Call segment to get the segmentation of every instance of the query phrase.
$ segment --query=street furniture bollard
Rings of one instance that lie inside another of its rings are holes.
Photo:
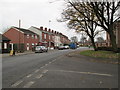
[[[10,56],[16,55],[15,54],[15,50],[11,50],[10,52]]]
[[[13,50],[10,51],[10,56],[13,56]]]

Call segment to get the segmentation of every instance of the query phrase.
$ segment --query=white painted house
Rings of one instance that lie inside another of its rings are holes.
[[[55,35],[54,37],[55,47],[57,47],[61,45],[62,44],[60,40],[60,36],[59,35]]]
[[[27,30],[29,30],[39,35],[39,42],[42,42],[42,31],[37,28],[33,26],[32,26]]]

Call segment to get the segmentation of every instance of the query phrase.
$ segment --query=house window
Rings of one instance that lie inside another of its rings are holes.
[[[27,50],[29,50],[29,43],[27,43]]]
[[[54,40],[54,36],[52,36],[52,40]]]
[[[27,43],[27,46],[29,46],[29,43]]]
[[[38,38],[36,34],[35,37],[36,40]]]
[[[27,38],[29,38],[29,34],[27,34]]]
[[[34,43],[32,43],[32,46],[34,46]]]
[[[51,39],[51,35],[49,35],[49,41]]]
[[[7,43],[4,43],[4,49],[7,49]]]
[[[32,35],[32,39],[34,39],[34,35]]]
[[[38,45],[37,42],[36,45]]]
[[[47,37],[46,33],[45,35],[44,33],[44,39],[48,38]]]
[[[0,51],[2,48],[2,43],[0,43]]]

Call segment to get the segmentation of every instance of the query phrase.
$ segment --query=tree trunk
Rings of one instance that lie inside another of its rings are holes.
[[[91,38],[92,46],[93,44],[94,51],[97,51],[97,48],[94,41],[94,38]]]
[[[109,34],[110,38],[110,43],[111,41],[112,48],[114,52],[117,52],[118,50],[116,42],[116,38],[113,31],[112,30]]]

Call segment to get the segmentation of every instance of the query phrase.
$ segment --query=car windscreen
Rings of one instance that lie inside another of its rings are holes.
[[[46,48],[43,46],[38,46],[35,48]]]
[[[43,48],[41,46],[37,46],[36,48]]]

